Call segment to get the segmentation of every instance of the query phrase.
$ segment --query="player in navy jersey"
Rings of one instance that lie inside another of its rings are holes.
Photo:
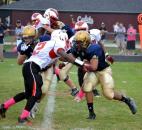
[[[112,71],[110,65],[106,62],[105,58],[105,54],[103,49],[102,48],[99,44],[93,44],[91,43],[91,39],[89,33],[85,31],[80,31],[75,34],[75,44],[73,49],[72,50],[73,53],[81,53],[83,57],[79,57],[83,60],[86,60],[86,63],[90,63],[86,66],[85,66],[83,70],[86,72],[83,81],[83,91],[85,92],[86,96],[87,103],[88,107],[89,115],[88,119],[94,119],[96,118],[96,114],[94,113],[93,104],[93,95],[92,90],[99,84],[100,84],[102,88],[103,94],[106,98],[112,100],[112,99],[124,102],[128,106],[132,113],[133,114],[135,114],[137,112],[137,108],[135,103],[133,99],[130,98],[125,96],[121,93],[117,91],[114,91],[114,81],[112,75]]]
[[[29,25],[30,26],[25,26],[23,29],[22,35],[22,39],[23,41],[19,44],[17,48],[18,52],[17,63],[20,65],[22,65],[25,61],[26,60],[31,56],[34,48],[36,44],[35,40],[34,40],[36,36],[37,32],[36,32],[35,28]],[[5,114],[9,107],[25,99],[27,99],[27,105],[26,103],[25,108],[18,119],[19,124],[20,123],[22,123],[25,121],[21,119],[23,115],[24,112],[25,114],[25,109],[29,109],[28,110],[32,108],[31,104],[28,103],[29,97],[31,96],[29,96],[31,92],[31,88],[26,88],[25,86],[25,91],[21,92],[17,94],[13,97],[6,101],[2,104],[0,106],[0,116],[3,118],[5,118],[6,115]],[[32,100],[31,102],[33,102]],[[27,118],[26,120],[28,120]],[[25,85],[26,87],[26,84]]]

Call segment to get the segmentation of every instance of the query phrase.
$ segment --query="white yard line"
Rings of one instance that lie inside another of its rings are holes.
[[[42,124],[41,127],[46,130],[53,130],[52,125],[52,113],[54,112],[55,102],[55,94],[52,94],[48,96],[48,99],[46,107],[44,113],[44,119]],[[51,93],[55,93],[57,82],[57,78],[55,74],[53,77],[52,83],[49,89],[50,94]]]

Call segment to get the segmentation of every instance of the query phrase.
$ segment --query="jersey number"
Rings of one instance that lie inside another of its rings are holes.
[[[35,55],[39,53],[42,48],[44,48],[44,47],[46,43],[47,42],[41,42],[37,44],[35,50],[33,51],[33,55]]]

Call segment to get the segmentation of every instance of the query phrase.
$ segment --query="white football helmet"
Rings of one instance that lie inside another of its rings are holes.
[[[89,29],[88,24],[86,22],[82,21],[79,21],[75,23],[75,31],[78,31],[83,30],[88,31]]]
[[[43,16],[48,19],[50,20],[51,18],[57,20],[59,19],[59,15],[57,10],[53,8],[50,8],[46,10]]]
[[[37,20],[41,20],[43,18],[41,14],[39,13],[33,13],[31,17],[32,22],[33,21]]]
[[[68,41],[68,36],[65,30],[61,30],[59,29],[54,31],[53,31],[51,35],[51,40],[59,41],[63,41],[64,42]]]

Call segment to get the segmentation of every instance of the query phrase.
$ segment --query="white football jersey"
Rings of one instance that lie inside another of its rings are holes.
[[[101,39],[101,31],[98,29],[93,29],[89,30],[89,31],[92,43],[94,40],[97,44]]]
[[[58,49],[65,49],[63,50],[67,51],[66,44],[65,42],[61,41],[58,42],[53,40],[49,40],[51,41],[40,42],[35,46],[32,56],[27,60],[24,62],[33,62],[40,66],[41,70],[42,69],[48,66],[53,64],[57,58],[58,59],[60,57],[57,53]]]

